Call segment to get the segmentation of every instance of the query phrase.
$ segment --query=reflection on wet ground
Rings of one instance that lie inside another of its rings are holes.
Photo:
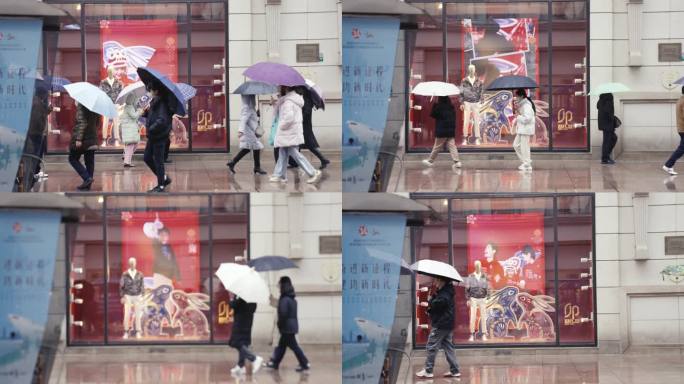
[[[130,348],[122,349],[103,347],[92,353],[69,352],[64,356],[58,357],[51,375],[50,384],[83,383],[119,383],[123,384],[144,383],[153,384],[188,383],[313,383],[335,384],[340,382],[341,354],[338,347],[303,346],[311,362],[312,369],[307,373],[299,373],[294,370],[298,363],[291,352],[287,353],[278,371],[262,368],[255,375],[233,376],[229,370],[236,365],[237,351],[227,348],[212,348],[213,352],[202,352],[202,347],[195,347],[192,352],[182,353],[178,350],[166,353],[158,353],[145,348],[135,351]],[[269,357],[271,350],[265,346],[254,351],[264,357]]]
[[[173,180],[168,192],[212,192],[216,191],[233,192],[341,192],[341,165],[338,154],[325,154],[332,161],[324,171],[321,180],[314,184],[306,184],[308,176],[293,169],[288,170],[288,184],[268,182],[275,165],[271,151],[262,154],[262,168],[269,174],[265,175],[254,175],[251,155],[247,155],[236,167],[237,174],[231,174],[226,164],[231,156],[226,154],[172,154],[173,163],[165,165],[168,174]],[[141,155],[136,155],[134,159],[135,168],[123,168],[121,156],[112,154],[98,154],[96,158],[95,179],[91,192],[145,192],[156,185],[156,178],[144,163]],[[41,192],[74,192],[82,181],[68,163],[65,156],[48,156],[46,166],[48,177],[37,184],[34,190]],[[316,169],[321,163],[307,151],[302,151]]]
[[[519,163],[514,159],[500,160],[469,160],[467,155],[462,156],[463,168],[455,168],[445,157],[440,157],[433,167],[427,167],[419,161],[425,156],[417,155],[407,155],[402,169],[396,162],[388,187],[388,191],[413,192],[596,192],[604,191],[645,192],[663,192],[684,190],[684,167],[681,167],[682,176],[670,176],[661,169],[664,154],[653,154],[616,161],[616,165],[602,165],[598,160],[574,160],[546,158],[535,160],[533,172],[522,172],[517,169]]]
[[[423,368],[425,357],[414,357],[411,364],[405,359],[403,363],[399,383],[406,377],[406,368],[410,366],[408,382],[443,384],[449,383],[470,384],[497,384],[501,383],[512,384],[589,384],[593,383],[610,384],[649,384],[684,383],[684,356],[680,349],[657,351],[653,353],[628,353],[621,355],[613,355],[590,353],[572,353],[564,355],[545,355],[539,354],[503,356],[468,356],[468,350],[457,351],[457,357],[461,366],[461,378],[443,378],[443,374],[448,371],[448,366],[442,353],[438,354],[434,379],[422,379],[415,377],[415,373]]]

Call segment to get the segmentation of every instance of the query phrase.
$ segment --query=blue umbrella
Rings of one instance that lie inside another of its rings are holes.
[[[179,87],[165,75],[150,67],[138,67],[137,72],[141,81],[147,85],[155,80],[159,82],[175,97],[177,102],[176,113],[181,116],[186,114],[186,110],[184,104],[185,99]]]
[[[188,84],[184,83],[176,83],[177,86],[181,92],[184,98],[184,101],[187,103],[191,98],[195,97],[197,93],[197,89]]]
[[[532,79],[526,76],[512,75],[503,76],[496,79],[485,89],[490,90],[500,90],[527,89],[538,88],[537,83]]]
[[[250,95],[259,95],[272,94],[277,93],[278,89],[276,86],[268,83],[257,81],[246,81],[233,91],[233,94]]]
[[[264,256],[257,258],[253,259],[248,262],[249,266],[260,272],[281,270],[286,269],[298,268],[296,264],[286,257],[280,256]]]

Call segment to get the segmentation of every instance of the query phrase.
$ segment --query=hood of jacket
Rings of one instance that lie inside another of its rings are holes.
[[[291,91],[281,98],[283,103],[286,101],[290,101],[294,103],[299,107],[302,108],[304,105],[304,98],[300,95],[294,91]]]

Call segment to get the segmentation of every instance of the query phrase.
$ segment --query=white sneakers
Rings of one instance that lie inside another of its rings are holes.
[[[423,161],[421,162],[427,166],[431,167],[433,166],[433,162],[428,159],[424,159],[425,160],[421,160]]]
[[[454,372],[456,373],[451,372],[447,372],[442,376],[447,377],[457,377],[455,378],[461,377],[461,373],[459,372]]]
[[[433,378],[434,376],[434,374],[426,371],[427,370],[423,369],[422,370],[416,373],[417,378],[418,377],[425,378]]]
[[[256,374],[263,364],[263,358],[257,355],[255,360],[252,364],[252,375]]]
[[[307,180],[307,183],[312,184],[316,183],[317,182],[321,179],[322,175],[322,172],[319,170],[315,170],[315,171],[314,175]]]
[[[276,182],[287,183],[287,179],[284,179],[278,176],[271,176],[269,179],[270,182]]]
[[[531,165],[523,164],[521,164],[518,168],[518,170],[523,171],[531,171],[533,169]]]
[[[125,340],[129,338],[129,332],[127,331],[125,331],[123,335],[123,339]]]
[[[666,167],[668,166],[663,165],[662,168],[665,172],[671,175],[678,175],[678,173],[672,168]]]
[[[246,368],[244,367],[240,367],[237,365],[230,370],[231,374],[237,376],[241,376],[246,374]]]
[[[474,342],[474,334],[471,334],[468,340],[470,342]]]

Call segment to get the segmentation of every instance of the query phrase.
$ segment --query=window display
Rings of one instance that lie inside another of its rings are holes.
[[[439,201],[447,202],[450,251],[449,256],[435,259],[451,263],[464,277],[464,282],[457,285],[453,304],[457,307],[453,343],[463,346],[488,345],[548,345],[571,344],[590,345],[594,343],[595,328],[593,323],[594,301],[592,286],[593,201],[590,195],[569,196],[509,197],[475,197],[444,200],[444,196],[417,200],[427,205]],[[431,287],[431,280],[416,275],[415,344],[419,346],[426,343],[430,329],[425,309],[418,304],[427,300]],[[440,230],[427,222],[424,227],[413,229],[414,257],[418,261],[419,253]]]

